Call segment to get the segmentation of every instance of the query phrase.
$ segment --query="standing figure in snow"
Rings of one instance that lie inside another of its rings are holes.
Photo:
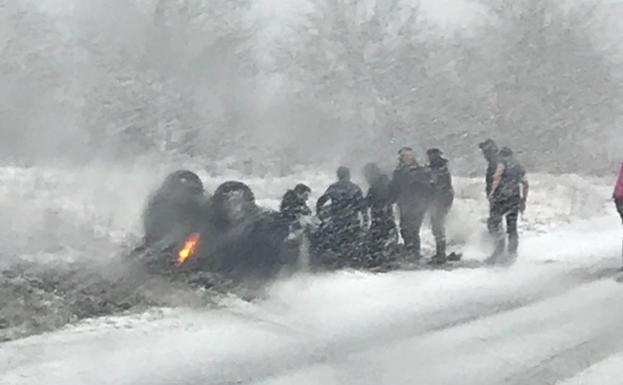
[[[433,195],[430,214],[431,218],[432,231],[435,238],[436,246],[436,253],[431,262],[435,264],[443,264],[447,262],[446,245],[446,232],[445,228],[446,218],[452,206],[454,198],[454,191],[452,185],[452,179],[448,165],[448,160],[444,158],[442,152],[438,149],[434,148],[427,151],[429,162],[428,167],[430,171]]]
[[[494,264],[503,255],[506,243],[506,238],[503,231],[502,220],[506,218],[507,230],[509,241],[508,246],[509,262],[513,261],[517,258],[518,242],[518,234],[517,225],[519,213],[525,211],[529,188],[528,182],[524,168],[518,163],[514,157],[511,149],[504,147],[499,154],[499,163],[493,178],[493,182],[489,196],[489,200],[491,203],[491,225],[495,235],[495,250],[492,256],[487,261]]]
[[[356,244],[359,239],[361,234],[362,226],[360,215],[363,215],[364,227],[367,222],[367,218],[366,207],[361,188],[351,181],[351,177],[350,170],[344,166],[337,169],[337,175],[338,181],[330,186],[322,196],[318,199],[316,207],[317,213],[320,217],[323,217],[324,207],[327,202],[331,202],[328,212],[328,218],[321,218],[325,223],[323,229],[319,235],[329,250],[337,254],[340,259],[352,259],[357,248]]]
[[[370,209],[371,224],[367,236],[367,257],[375,263],[381,262],[384,253],[391,252],[388,246],[395,245],[397,240],[396,226],[393,215],[391,191],[391,184],[389,179],[375,163],[368,163],[364,169],[364,175],[369,186],[366,198],[367,207]]]
[[[432,187],[430,181],[430,174],[427,168],[419,165],[416,159],[413,149],[409,147],[404,147],[399,152],[399,163],[393,174],[391,189],[392,201],[396,203],[400,211],[400,229],[406,248],[413,256],[417,260],[421,259],[421,246],[420,233],[424,218],[430,206],[432,198]]]
[[[486,175],[485,179],[486,185],[486,195],[487,199],[491,194],[494,176],[498,167],[498,161],[499,149],[495,142],[490,138],[479,144],[479,146],[487,163]],[[490,235],[495,235],[495,227],[492,221],[493,217],[492,206],[490,203],[489,210],[489,216],[487,222],[487,228]]]
[[[621,217],[623,223],[623,163],[616,183],[614,192],[613,193],[613,198],[618,212]],[[622,259],[623,257],[623,243],[622,245]],[[623,271],[623,266],[622,269]]]

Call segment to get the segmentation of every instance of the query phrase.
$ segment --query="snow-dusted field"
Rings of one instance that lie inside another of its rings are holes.
[[[250,303],[231,296],[210,307],[151,307],[147,311],[90,319],[55,331],[0,344],[0,384],[8,384],[330,384],[620,384],[623,347],[623,286],[613,280],[614,270],[620,266],[621,225],[609,202],[610,182],[576,176],[533,175],[530,207],[521,224],[523,235],[519,262],[510,268],[404,272],[373,274],[346,271],[319,275],[302,274],[276,283],[263,298]],[[0,205],[7,219],[0,229],[0,266],[8,266],[19,256],[45,265],[58,259],[106,261],[138,234],[143,197],[158,183],[164,171],[90,169],[78,172],[51,170],[7,168],[0,170]],[[466,259],[483,259],[488,251],[483,233],[486,208],[481,180],[456,178],[458,200],[449,225],[451,238],[462,244]],[[248,179],[261,204],[274,207],[284,190],[300,181],[308,182],[318,195],[332,179],[324,172],[305,172],[298,178]],[[210,191],[222,180],[202,172]],[[431,236],[426,232],[426,244],[431,246]]]

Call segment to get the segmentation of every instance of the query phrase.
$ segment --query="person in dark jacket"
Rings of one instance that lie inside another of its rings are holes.
[[[489,199],[491,203],[491,211],[492,215],[491,222],[495,235],[495,250],[492,256],[488,261],[494,263],[503,255],[506,243],[506,238],[503,231],[502,224],[503,219],[506,218],[507,231],[509,240],[508,243],[508,250],[510,261],[514,261],[517,255],[518,245],[518,234],[517,225],[519,213],[525,211],[529,189],[529,185],[524,168],[521,165],[514,157],[511,149],[505,147],[500,150],[498,167],[494,176]]]
[[[498,164],[499,149],[496,143],[490,138],[479,144],[479,146],[487,163],[486,176],[485,175],[486,194],[487,200],[491,193],[494,176],[497,170]],[[490,235],[495,236],[495,227],[492,221],[493,218],[492,207],[490,203],[489,208],[489,216],[487,222],[487,228]]]
[[[393,213],[391,191],[391,183],[387,175],[385,175],[375,163],[369,163],[364,168],[364,175],[368,183],[369,187],[366,197],[366,204],[370,211],[371,224],[367,236],[367,256],[377,263],[386,252],[391,252],[387,247],[397,241],[396,226]]]
[[[150,198],[143,213],[144,239],[145,245],[159,252],[171,247],[184,240],[190,232],[196,231],[202,218],[205,203],[207,199],[204,195],[204,187],[199,177],[193,172],[186,170],[179,170],[167,176],[159,188]]]
[[[298,260],[300,268],[308,268],[311,262],[310,257],[310,243],[313,236],[312,232],[311,219],[312,212],[307,203],[311,190],[306,184],[299,184],[292,190],[288,190],[281,201],[280,211],[282,218],[288,226],[288,238],[283,252],[289,255],[288,259],[293,260]]]
[[[328,248],[339,255],[343,256],[350,257],[360,236],[362,228],[361,217],[366,221],[366,206],[361,188],[351,181],[351,177],[350,170],[344,166],[337,169],[337,175],[338,181],[330,186],[322,196],[317,200],[316,210],[319,217],[323,217],[324,207],[330,200],[330,206],[328,209],[328,218],[322,218],[327,224],[322,236],[328,238],[323,241],[328,242]]]
[[[452,179],[448,165],[448,160],[444,158],[440,150],[435,148],[427,151],[429,163],[428,167],[430,171],[433,195],[430,214],[431,218],[432,231],[436,242],[436,253],[431,262],[437,264],[443,264],[447,262],[446,245],[446,233],[445,228],[446,218],[452,206],[454,198],[454,190],[452,184]]]
[[[283,216],[289,223],[293,224],[298,221],[301,217],[312,215],[312,210],[308,207],[307,202],[311,193],[311,189],[305,184],[297,184],[293,190],[288,190],[282,200],[280,207],[280,211]]]
[[[413,149],[409,147],[404,147],[399,152],[399,163],[393,174],[391,189],[392,201],[396,203],[400,211],[400,225],[401,233],[406,247],[418,261],[421,257],[421,246],[420,233],[424,218],[430,206],[432,198],[432,187],[430,183],[430,174],[427,168],[419,165],[416,159]]]

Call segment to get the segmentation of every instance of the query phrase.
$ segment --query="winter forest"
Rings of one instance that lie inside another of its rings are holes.
[[[75,1],[59,10],[53,1],[4,0],[0,2],[0,157],[14,163],[81,162],[102,159],[123,162],[141,158],[194,157],[209,162],[227,158],[262,161],[279,169],[299,164],[393,159],[396,149],[406,142],[421,150],[431,146],[444,148],[458,174],[471,174],[482,167],[476,144],[489,135],[513,147],[528,169],[558,172],[611,172],[617,163],[621,146],[622,89],[621,48],[609,43],[606,18],[617,7],[603,3],[536,0],[465,1],[460,23],[444,20],[444,10],[432,10],[433,1],[382,0],[262,0],[105,0]]]

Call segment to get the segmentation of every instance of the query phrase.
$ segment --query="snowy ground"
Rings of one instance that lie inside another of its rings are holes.
[[[523,234],[520,260],[512,268],[403,272],[376,274],[346,271],[319,275],[301,275],[277,282],[262,299],[250,303],[230,295],[207,307],[184,296],[174,306],[156,306],[147,298],[143,309],[135,308],[128,312],[85,320],[50,332],[0,344],[0,384],[28,384],[388,384],[620,384],[623,355],[623,286],[613,280],[614,271],[620,264],[621,226],[608,200],[610,188],[606,182],[575,176],[532,175],[532,197],[529,209],[521,224]],[[0,205],[8,221],[0,229],[0,268],[25,258],[38,266],[53,268],[59,260],[92,264],[95,271],[126,247],[138,235],[138,219],[144,195],[157,184],[164,171],[92,169],[76,172],[52,170],[7,168],[0,170]],[[483,259],[487,251],[482,230],[486,209],[480,180],[456,179],[458,200],[450,223],[451,238],[464,245],[466,259]],[[34,313],[42,323],[55,307],[75,311],[64,300],[73,294],[60,295],[35,309],[6,289],[1,293],[0,321],[21,310]],[[249,179],[261,203],[273,207],[284,190],[299,181],[292,178]],[[330,176],[317,172],[300,175],[319,193],[330,182]],[[210,191],[223,179],[202,174]]]

